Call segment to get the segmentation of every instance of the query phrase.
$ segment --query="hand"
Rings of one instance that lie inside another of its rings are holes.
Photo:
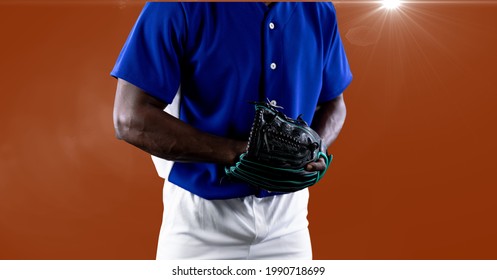
[[[321,171],[325,170],[327,166],[326,165],[325,161],[321,156],[318,161],[314,162],[308,163],[305,169],[308,171]]]

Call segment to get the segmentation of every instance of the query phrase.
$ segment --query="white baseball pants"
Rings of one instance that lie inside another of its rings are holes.
[[[307,189],[294,193],[263,198],[258,198],[254,196],[224,200],[207,200],[193,194],[171,183],[166,180],[163,192],[164,212],[157,250],[157,259],[311,259],[312,255],[307,218],[307,208],[309,193]]]

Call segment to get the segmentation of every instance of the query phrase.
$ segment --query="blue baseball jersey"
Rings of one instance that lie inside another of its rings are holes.
[[[276,101],[286,115],[295,119],[301,113],[303,119],[311,123],[317,105],[338,97],[351,82],[352,77],[337,26],[335,10],[331,2],[307,3],[277,3],[267,6],[263,3],[163,3],[154,2],[146,4],[130,34],[110,75],[130,82],[155,98],[170,104],[181,86],[180,119],[202,131],[215,135],[247,141],[254,116],[254,106],[247,103],[251,101]],[[168,181],[206,199],[224,199],[254,195],[261,197],[275,194],[253,188],[247,184],[224,179],[224,166],[211,163],[188,163],[178,162],[173,165]]]

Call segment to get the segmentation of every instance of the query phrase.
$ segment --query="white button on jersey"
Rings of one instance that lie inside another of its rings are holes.
[[[276,63],[271,63],[270,66],[271,69],[274,70],[276,69]]]
[[[276,28],[275,27],[275,24],[272,22],[269,23],[269,28],[272,29]]]

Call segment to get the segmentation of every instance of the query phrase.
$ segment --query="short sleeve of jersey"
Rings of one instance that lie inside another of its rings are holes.
[[[328,19],[328,23],[330,27],[329,35],[331,35],[331,40],[328,40],[329,43],[327,55],[325,58],[323,73],[323,82],[322,91],[318,102],[320,103],[331,100],[337,97],[345,90],[352,80],[352,74],[350,68],[338,29],[335,9],[331,4],[332,13]]]
[[[179,3],[156,3],[152,2],[146,4],[129,35],[119,55],[111,74],[114,77],[122,79],[140,88],[149,94],[168,104],[171,103],[180,85],[180,62],[182,54],[182,40],[183,42],[186,27],[183,9]]]

